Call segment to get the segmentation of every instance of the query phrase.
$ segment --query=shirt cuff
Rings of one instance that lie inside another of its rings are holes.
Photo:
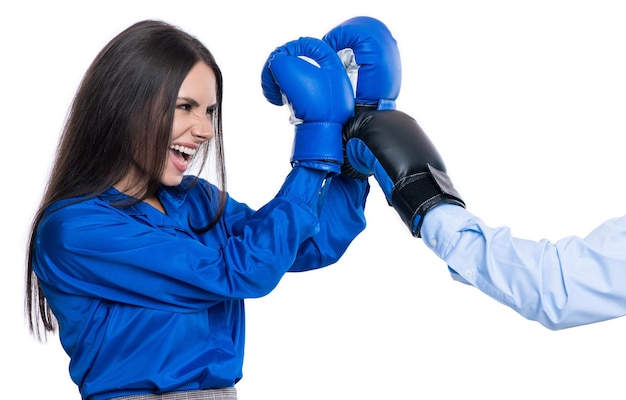
[[[453,249],[460,237],[460,231],[470,223],[475,217],[464,208],[457,205],[444,203],[428,211],[424,219],[421,229],[422,238],[426,245],[430,248],[441,258],[445,259]]]

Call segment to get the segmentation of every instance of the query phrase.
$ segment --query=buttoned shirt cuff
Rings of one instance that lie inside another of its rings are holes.
[[[426,214],[421,229],[421,235],[423,240],[428,247],[444,261],[448,258],[460,239],[462,229],[468,225],[475,217],[464,208],[457,205],[444,203],[432,209]],[[453,279],[466,284],[471,284],[452,268],[448,267]]]

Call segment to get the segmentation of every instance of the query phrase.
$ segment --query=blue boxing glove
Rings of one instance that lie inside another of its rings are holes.
[[[354,99],[350,80],[341,61],[334,50],[326,43],[316,38],[302,37],[277,48],[271,53],[264,65],[261,76],[263,94],[270,103],[280,106],[287,104],[291,112],[290,121],[296,126],[291,159],[293,167],[302,166],[327,171],[332,174],[340,173],[344,157],[342,143],[342,126],[354,113]]]
[[[395,109],[395,103],[400,91],[402,70],[399,50],[396,41],[385,24],[374,18],[363,16],[358,16],[345,21],[328,32],[322,39],[336,51],[343,63],[353,86],[355,99],[356,111],[379,109]]]

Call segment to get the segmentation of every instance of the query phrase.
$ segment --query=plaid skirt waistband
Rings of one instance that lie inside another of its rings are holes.
[[[237,400],[237,393],[234,387],[228,388],[201,390],[196,390],[172,392],[157,394],[147,394],[124,396],[114,398],[110,400]]]

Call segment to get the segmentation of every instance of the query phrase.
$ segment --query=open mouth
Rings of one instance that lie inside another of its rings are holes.
[[[180,145],[170,145],[170,150],[172,150],[179,154],[179,158],[180,156],[184,162],[185,163],[189,162],[195,154],[196,153],[196,149],[195,149]]]

